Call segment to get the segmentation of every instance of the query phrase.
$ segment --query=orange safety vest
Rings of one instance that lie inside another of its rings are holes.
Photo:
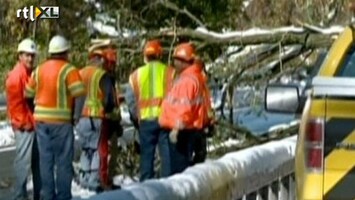
[[[164,98],[170,89],[174,78],[174,74],[175,70],[171,67],[168,67],[164,64],[158,61],[152,61],[144,66],[139,68],[132,73],[129,80],[131,86],[135,95],[138,107],[138,115],[140,120],[145,119],[153,119],[158,118],[161,112],[161,104]]]
[[[106,72],[102,69],[98,67],[92,66],[88,66],[79,71],[86,88],[86,97],[83,108],[82,115],[82,116],[87,117],[97,117],[102,118],[105,116],[104,109],[103,101],[104,99],[104,95],[100,87],[100,81],[103,76]]]
[[[205,90],[204,81],[201,71],[197,65],[194,65],[189,67],[182,72],[174,83],[171,90],[163,101],[162,106],[162,112],[159,118],[159,122],[162,127],[170,129],[201,129],[205,127],[208,123],[208,106],[205,105],[210,102],[206,98]]]
[[[85,91],[84,85],[80,78],[79,71],[72,65],[66,61],[57,59],[51,59],[46,61],[38,67],[35,70],[26,86],[25,92],[25,96],[30,97],[34,97],[35,103],[34,117],[36,121],[51,122],[70,122],[72,119],[74,100],[74,98],[83,95]]]

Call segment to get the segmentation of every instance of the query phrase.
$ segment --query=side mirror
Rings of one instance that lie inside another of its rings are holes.
[[[300,98],[299,91],[297,86],[289,85],[268,85],[265,91],[265,110],[269,112],[295,114],[299,109],[298,110],[300,103]]]

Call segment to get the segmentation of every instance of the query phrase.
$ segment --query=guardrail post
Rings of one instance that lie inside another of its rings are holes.
[[[288,176],[284,177],[280,177],[279,180],[279,185],[278,200],[288,200],[289,194],[289,190],[288,192],[289,186],[289,181]]]
[[[296,189],[295,179],[295,175],[293,172],[290,176],[289,174],[289,198],[287,199],[291,200],[295,200],[296,198],[295,187]]]
[[[266,199],[271,200],[277,200],[278,190],[278,181],[275,181],[269,185],[268,188],[268,198]]]
[[[262,188],[257,191],[257,200],[267,200],[268,196],[268,186],[266,186]]]
[[[247,195],[246,196],[246,200],[257,200],[257,192],[253,192]]]

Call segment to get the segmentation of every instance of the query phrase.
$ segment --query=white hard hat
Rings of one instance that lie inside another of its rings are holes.
[[[70,46],[68,41],[62,36],[57,35],[53,37],[52,38],[49,44],[48,54],[49,53],[53,54],[56,53],[61,53],[66,51],[69,50]]]
[[[32,39],[27,38],[23,40],[19,43],[18,47],[17,52],[23,52],[35,54],[37,53],[36,45]]]
[[[91,45],[88,50],[90,52],[91,52],[99,48],[106,47],[112,45],[114,45],[113,41],[110,39],[92,39],[91,41]]]

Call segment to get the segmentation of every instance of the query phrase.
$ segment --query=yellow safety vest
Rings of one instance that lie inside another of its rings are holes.
[[[138,107],[138,115],[140,120],[145,119],[153,119],[158,118],[161,112],[161,104],[163,99],[166,95],[168,91],[171,87],[174,76],[174,70],[172,67],[168,67],[164,64],[158,61],[152,61],[141,67],[131,74],[130,79],[130,84],[133,89],[137,101]]]
[[[90,66],[83,68],[80,72],[83,81],[86,87],[86,97],[82,113],[82,116],[89,117],[98,117],[102,118],[105,116],[103,102],[103,94],[100,88],[100,81],[103,76],[106,72],[102,69],[94,66]]]

